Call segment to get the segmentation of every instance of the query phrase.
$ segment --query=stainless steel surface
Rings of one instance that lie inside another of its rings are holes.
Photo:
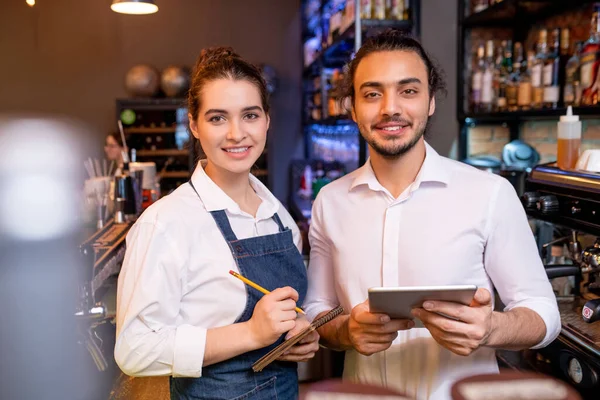
[[[581,256],[582,252],[581,248],[581,244],[578,239],[578,232],[574,230],[570,233],[572,237],[568,247],[570,256],[574,261],[579,262],[581,261]]]
[[[566,171],[555,168],[539,166],[533,169],[530,174],[530,180],[537,182],[551,183],[559,185],[564,185],[576,187],[583,189],[592,189],[596,191],[600,191],[600,174],[592,172],[580,171]]]
[[[591,272],[597,270],[600,266],[600,245],[598,239],[594,245],[595,246],[587,247],[583,252],[582,257],[582,267],[585,268]]]
[[[527,365],[535,370],[563,379],[576,387],[584,399],[597,399],[599,387],[597,378],[600,373],[600,321],[588,323],[584,320],[582,313],[583,306],[587,301],[598,297],[600,293],[600,219],[596,218],[600,210],[600,174],[582,171],[569,171],[561,170],[552,165],[542,165],[533,169],[527,182],[527,191],[522,198],[525,209],[532,220],[545,221],[537,225],[539,238],[549,242],[540,246],[544,259],[546,249],[550,244],[567,243],[568,253],[560,257],[553,254],[552,272],[557,276],[571,272],[574,287],[570,290],[572,297],[557,298],[561,319],[562,328],[558,339],[545,348],[530,350],[534,357]],[[581,380],[574,379],[572,363],[580,365]],[[539,197],[535,205],[530,200]],[[555,240],[552,236],[561,236]],[[542,231],[549,228],[549,232]]]

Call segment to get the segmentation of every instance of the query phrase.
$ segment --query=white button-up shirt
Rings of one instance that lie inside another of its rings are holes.
[[[517,307],[527,307],[538,313],[547,327],[545,338],[536,347],[546,346],[560,333],[560,318],[555,297],[544,270],[526,215],[515,191],[506,179],[440,156],[426,144],[426,158],[415,180],[398,198],[394,198],[378,181],[369,162],[357,170],[323,188],[314,203],[309,237],[311,250],[308,272],[309,287],[304,309],[310,318],[341,304],[348,314],[353,307],[367,299],[369,287],[471,284],[488,289],[492,293],[496,289],[507,310]],[[353,350],[346,351],[344,378],[387,386],[401,390],[420,399],[449,399],[451,384],[461,377],[499,371],[493,348],[481,348],[467,357],[459,356],[440,346],[425,328],[414,328],[408,331],[401,331],[389,350],[366,357]]]
[[[233,324],[242,313],[246,303],[246,289],[243,283],[229,274],[229,270],[239,271],[230,250],[210,212],[217,210],[225,210],[234,233],[240,239],[276,233],[280,230],[272,217],[277,212],[284,225],[292,229],[295,245],[301,250],[301,238],[298,227],[283,206],[258,179],[251,175],[250,181],[253,188],[262,201],[254,217],[246,213],[207,176],[199,163],[191,179],[199,194],[200,199],[189,184],[183,185],[148,208],[128,232],[126,254],[118,280],[117,305],[117,336],[115,350],[115,358],[122,371],[135,376],[170,375],[182,377],[200,377],[202,371],[207,329]]]

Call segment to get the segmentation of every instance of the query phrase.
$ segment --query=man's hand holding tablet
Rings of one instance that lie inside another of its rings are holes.
[[[485,289],[470,285],[453,285],[449,286],[393,287],[372,288],[369,291],[369,311],[377,315],[381,313],[392,318],[397,318],[402,321],[409,319],[416,318],[416,326],[427,328],[435,340],[442,346],[459,355],[468,355],[484,344],[492,329],[492,305],[490,292]]]
[[[392,319],[388,315],[381,313],[372,313],[369,309],[369,299],[353,308],[347,322],[344,326],[348,332],[343,335],[347,337],[350,346],[360,353],[368,356],[388,349],[398,335],[398,331],[410,329],[414,326],[414,322],[410,319]]]

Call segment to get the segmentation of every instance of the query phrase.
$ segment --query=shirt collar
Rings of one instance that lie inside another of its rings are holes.
[[[425,158],[421,167],[415,179],[413,187],[418,188],[423,182],[439,182],[447,185],[449,182],[449,176],[447,171],[442,164],[441,156],[425,141],[426,153]],[[362,167],[358,169],[357,174],[350,187],[350,191],[359,186],[366,185],[372,190],[386,191],[377,179],[374,172],[369,158]]]
[[[417,183],[430,182],[435,182],[447,185],[449,184],[449,176],[447,168],[443,164],[443,158],[425,141],[426,151],[426,156],[418,175],[415,180]]]
[[[207,160],[201,160],[197,165],[192,175],[191,180],[206,210],[209,212],[221,210],[226,210],[231,213],[240,215],[245,214],[240,208],[238,204],[225,193],[206,173],[204,169]],[[263,183],[250,173],[250,184],[262,201],[256,214],[256,219],[264,219],[272,217],[279,209],[279,202]]]

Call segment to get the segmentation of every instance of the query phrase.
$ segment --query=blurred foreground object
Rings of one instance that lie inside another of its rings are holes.
[[[500,374],[488,374],[472,376],[458,381],[454,384],[451,390],[453,400],[574,400],[581,400],[580,396],[574,389],[564,382],[549,376],[537,373],[510,371],[501,371]]]
[[[409,400],[410,398],[400,393],[390,389],[370,384],[355,383],[339,380],[327,380],[308,385],[305,390],[301,390],[300,400]]]
[[[94,136],[85,127],[73,121],[45,117],[0,115],[0,303],[3,307],[0,329],[0,352],[2,359],[0,370],[0,398],[5,399],[94,399],[103,397],[98,390],[100,382],[95,375],[98,370],[86,349],[78,344],[74,311],[77,302],[78,274],[80,258],[78,252],[79,218],[81,186],[84,178],[83,157],[93,146],[85,140]]]

